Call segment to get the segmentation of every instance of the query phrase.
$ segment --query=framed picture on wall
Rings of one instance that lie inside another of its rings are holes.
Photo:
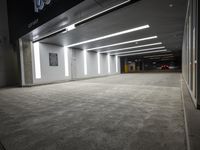
[[[49,53],[49,65],[52,66],[58,66],[58,54],[56,53]]]

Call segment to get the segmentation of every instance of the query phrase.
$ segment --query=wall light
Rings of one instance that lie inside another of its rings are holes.
[[[84,59],[84,75],[87,75],[88,74],[87,61],[87,51],[85,50],[83,51]]]
[[[118,55],[119,57],[126,56],[133,56],[143,54],[153,53],[166,52],[168,50],[166,49],[162,50],[160,50],[147,52],[135,53],[130,54]]]
[[[41,79],[41,70],[40,55],[39,42],[37,42],[33,44],[34,50],[34,56],[35,70],[35,75],[36,79]]]
[[[152,46],[159,45],[163,44],[160,42],[158,43],[156,43],[143,45],[131,47],[128,47],[119,49],[111,50],[100,52],[101,53],[105,53],[119,51],[126,50],[138,48]]]
[[[97,61],[98,65],[98,74],[101,74],[101,70],[100,59],[100,53],[97,53],[97,59],[98,63]]]
[[[110,54],[107,54],[108,66],[108,71],[109,75],[111,72],[111,67],[110,58]]]
[[[69,56],[68,51],[69,51],[67,47],[64,47],[64,55],[65,69],[65,76],[69,76],[69,61],[68,63],[69,59]]]
[[[166,47],[164,46],[160,47],[157,47],[153,48],[143,49],[131,51],[121,52],[113,54],[112,55],[124,54],[128,53],[139,52],[147,51],[160,49],[164,49]]]
[[[116,60],[116,73],[118,73],[118,56],[116,54],[115,58]]]
[[[143,26],[142,26],[126,30],[118,32],[111,34],[110,34],[96,38],[81,42],[73,44],[67,46],[68,48],[84,44],[93,42],[109,38],[125,34],[141,30],[146,29],[151,27],[149,25],[145,25]]]
[[[133,43],[143,41],[154,39],[158,38],[158,36],[150,36],[152,37],[148,37],[134,40],[122,42],[109,45],[102,46],[93,48],[85,49],[85,50],[89,51],[94,50],[98,50],[104,48],[112,47],[122,45]]]

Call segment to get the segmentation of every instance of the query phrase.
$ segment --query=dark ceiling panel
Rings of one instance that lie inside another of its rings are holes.
[[[10,36],[12,40],[16,40],[20,37],[24,35],[43,24],[57,16],[73,7],[81,2],[85,1],[83,0],[50,0],[46,1],[42,0],[9,0],[7,1],[8,5],[8,12],[9,22],[10,32]],[[37,5],[39,9],[35,9]],[[43,8],[42,10],[42,6],[44,6]],[[40,3],[40,8],[39,6]]]

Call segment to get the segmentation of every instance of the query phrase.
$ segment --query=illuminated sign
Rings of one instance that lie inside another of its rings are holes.
[[[37,11],[37,14],[40,10],[44,10],[42,9],[46,6],[44,5],[49,5],[51,2],[51,0],[34,0],[34,9],[36,13]]]

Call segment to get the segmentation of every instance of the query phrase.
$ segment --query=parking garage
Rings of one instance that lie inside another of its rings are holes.
[[[7,30],[9,31],[10,45],[12,50],[6,55],[2,52],[2,62],[6,65],[7,59],[12,60],[11,68],[1,72],[2,87],[0,91],[0,149],[13,150],[53,150],[57,149],[78,150],[86,149],[91,150],[134,150],[161,150],[175,150],[198,149],[199,131],[198,124],[199,108],[198,47],[198,0],[173,0],[160,1],[156,0],[115,0],[111,1],[101,0],[79,0],[66,2],[62,0],[13,2],[9,0],[2,3],[2,8],[7,8],[3,21],[8,16]],[[6,44],[2,45],[2,49],[7,49]]]

